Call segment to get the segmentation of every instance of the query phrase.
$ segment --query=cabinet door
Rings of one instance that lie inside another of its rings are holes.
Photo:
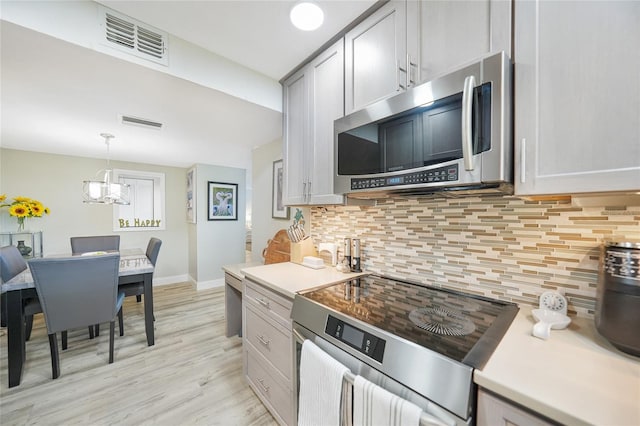
[[[515,68],[515,191],[517,195],[561,194],[640,190],[640,21],[640,1],[600,1],[578,2],[550,1],[518,1],[515,5],[515,33],[514,46]]]
[[[287,205],[298,205],[306,203],[306,189],[308,178],[305,166],[305,145],[308,139],[307,129],[308,117],[308,107],[306,75],[304,69],[287,80],[284,84],[284,118],[283,171],[284,177],[283,202]]]
[[[310,164],[312,170],[309,182],[310,204],[343,204],[343,196],[334,194],[333,186],[334,180],[334,121],[344,115],[344,41],[340,40],[310,63],[308,73],[310,80],[309,88],[311,92],[309,96],[311,103],[310,107],[311,111],[310,131],[312,141],[309,158]]]
[[[383,6],[345,35],[345,114],[348,114],[376,101],[390,96],[406,88],[407,80],[406,69],[407,60],[406,51],[406,5],[404,1],[392,1]]]
[[[477,414],[477,426],[496,426],[500,425],[509,426],[549,426],[553,424],[531,412],[522,409],[502,399],[481,390],[478,391]]]
[[[421,0],[419,5],[420,29],[420,81],[428,81],[452,69],[472,61],[491,52],[505,51],[509,57],[511,53],[511,0],[463,0],[455,1],[433,0]]]

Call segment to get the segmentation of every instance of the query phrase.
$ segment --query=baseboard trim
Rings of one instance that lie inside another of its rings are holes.
[[[225,282],[224,278],[220,278],[218,279],[206,281],[201,281],[196,283],[196,288],[198,291],[208,289],[223,287],[225,283]]]
[[[190,277],[186,274],[181,275],[172,276],[164,277],[160,277],[158,278],[154,276],[153,281],[153,286],[160,286],[173,284],[182,283],[190,281]]]

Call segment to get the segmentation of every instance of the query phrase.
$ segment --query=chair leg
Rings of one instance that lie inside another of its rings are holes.
[[[123,317],[122,306],[118,312],[119,328],[120,337],[124,335],[124,330]]]
[[[66,350],[67,348],[68,339],[67,338],[67,330],[65,330],[61,332],[62,348],[62,350]]]
[[[7,326],[6,322],[7,310],[6,293],[2,293],[0,296],[0,305],[1,303],[0,312],[0,325],[1,327],[5,327]]]
[[[137,303],[141,303],[142,300],[141,295],[136,295],[136,299]]]
[[[95,336],[98,337],[99,335],[99,329],[100,325],[98,324],[96,324],[95,327]]]
[[[112,320],[110,323],[110,336],[109,343],[109,364],[113,363],[114,359],[114,345],[115,325],[115,321]]]
[[[90,339],[94,339],[94,328],[93,326],[89,326],[88,329],[89,329],[89,333]]]
[[[29,315],[25,317],[25,339],[27,342],[30,338],[33,326],[33,315]]]
[[[52,378],[57,379],[60,374],[60,369],[58,353],[58,349],[57,338],[55,333],[47,335],[49,336],[50,352],[51,352],[52,370]]]

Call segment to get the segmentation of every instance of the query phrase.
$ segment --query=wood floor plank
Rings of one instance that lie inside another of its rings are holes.
[[[224,290],[220,288],[197,291],[188,283],[154,288],[155,330],[155,346],[147,347],[144,325],[144,304],[129,296],[124,303],[125,336],[121,337],[116,332],[114,364],[108,364],[108,324],[102,325],[100,336],[90,341],[87,329],[69,331],[69,348],[60,352],[61,376],[55,380],[51,380],[51,362],[46,328],[41,313],[35,317],[31,340],[27,344],[27,352],[21,385],[7,389],[7,345],[5,329],[0,329],[0,422],[3,426],[18,425],[242,425],[270,426],[277,424],[247,384],[242,374],[242,341],[239,337],[226,338],[224,320]]]

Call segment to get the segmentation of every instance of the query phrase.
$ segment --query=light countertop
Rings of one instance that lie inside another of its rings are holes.
[[[339,271],[334,267],[328,265],[320,269],[314,269],[290,262],[272,264],[242,268],[241,273],[248,278],[273,290],[281,294],[286,297],[293,299],[297,292],[304,291],[336,283],[359,276],[366,275],[366,273],[344,273]]]
[[[548,340],[543,340],[532,336],[531,331],[535,321],[531,313],[531,307],[521,306],[520,311],[506,334],[482,371],[476,369],[473,379],[478,385],[535,411],[551,419],[564,424],[627,425],[640,425],[640,358],[628,355],[616,349],[605,339],[597,333],[593,319],[575,318],[566,330],[552,330]]]
[[[240,280],[241,280],[245,277],[241,271],[242,269],[255,266],[263,265],[263,263],[259,261],[253,261],[251,262],[244,263],[229,265],[224,265],[222,268],[225,272]]]

